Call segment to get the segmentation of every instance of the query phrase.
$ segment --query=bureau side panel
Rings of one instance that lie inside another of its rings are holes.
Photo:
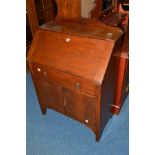
[[[119,58],[112,55],[111,57],[106,71],[105,74],[101,88],[101,95],[100,112],[100,137],[102,134],[103,130],[105,127],[109,119],[112,115],[110,111],[111,109],[111,105],[114,104],[115,94],[116,85],[117,77],[117,70],[119,63]]]
[[[120,110],[121,108],[122,107],[125,100],[129,93],[129,60],[126,60],[125,72],[124,75],[123,84],[122,91],[122,95],[120,105]]]

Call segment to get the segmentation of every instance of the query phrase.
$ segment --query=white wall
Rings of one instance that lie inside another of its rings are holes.
[[[81,4],[82,8],[81,9],[81,13],[82,17],[87,18],[89,18],[89,14],[91,10],[92,10],[94,6],[93,5],[95,0],[81,0]]]

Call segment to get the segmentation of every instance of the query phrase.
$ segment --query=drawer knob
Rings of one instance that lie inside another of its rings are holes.
[[[77,90],[81,89],[80,88],[80,83],[77,82],[75,85]]]
[[[125,87],[125,92],[128,93],[129,89],[129,85],[127,85],[126,89]]]
[[[70,38],[66,38],[65,40],[68,44],[69,43],[71,39]]]
[[[37,68],[38,72],[41,72],[41,69],[39,68]]]
[[[85,123],[88,123],[88,120],[86,118]]]

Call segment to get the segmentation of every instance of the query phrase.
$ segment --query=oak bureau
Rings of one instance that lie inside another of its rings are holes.
[[[115,98],[116,83],[117,77],[117,71],[119,63],[119,59],[115,53],[119,51],[121,47],[123,32],[119,29],[110,27],[99,22],[86,19],[61,19],[57,20],[54,20],[39,27],[34,37],[27,59],[32,76],[33,81],[38,98],[41,109],[43,114],[46,114],[47,107],[68,116],[84,124],[94,132],[96,136],[96,141],[100,140],[104,128],[111,115],[110,110]]]

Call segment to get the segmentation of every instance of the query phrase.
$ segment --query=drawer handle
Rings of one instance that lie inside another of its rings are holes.
[[[66,38],[65,42],[66,41],[68,43],[72,40],[70,38]]]
[[[86,119],[85,122],[86,123],[90,122]]]
[[[75,86],[76,84],[76,89],[79,90],[80,88],[80,83],[76,83]]]
[[[64,97],[64,106],[68,105],[67,104],[67,103]]]
[[[45,79],[47,75],[47,73],[45,71],[43,72]]]
[[[41,69],[39,68],[37,68],[38,72],[41,72]]]

